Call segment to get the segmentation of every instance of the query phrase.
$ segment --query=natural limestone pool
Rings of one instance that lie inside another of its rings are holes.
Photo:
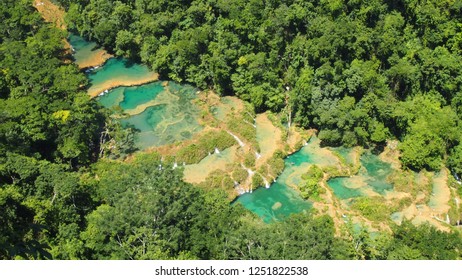
[[[181,142],[191,138],[204,128],[197,122],[200,116],[200,109],[195,103],[197,89],[191,86],[164,81],[151,82],[157,79],[157,75],[149,70],[147,66],[119,58],[110,58],[100,67],[86,71],[90,81],[89,94],[97,99],[104,107],[111,108],[125,127],[131,126],[138,130],[136,145],[141,149]],[[313,202],[302,199],[296,189],[303,183],[302,175],[307,172],[309,167],[314,164],[324,167],[338,166],[341,161],[338,156],[345,156],[344,161],[351,164],[350,149],[339,148],[336,154],[326,148],[321,148],[319,139],[313,137],[301,149],[285,159],[285,168],[276,181],[271,184],[270,188],[261,187],[252,192],[240,195],[233,203],[239,203],[262,218],[264,222],[278,221],[285,218],[291,214],[310,211],[313,206]],[[366,195],[368,190],[382,195],[393,188],[386,180],[391,171],[391,166],[370,153],[364,153],[360,160],[362,166],[358,174],[351,177],[341,177],[329,179],[328,185],[339,199],[347,199]],[[86,41],[77,36],[71,35],[70,40],[75,50],[75,60],[81,63],[101,50],[97,49],[95,44]],[[268,142],[274,146],[275,141],[266,141],[265,137],[271,137],[271,130],[258,125],[269,121],[266,116],[257,116],[257,140],[262,146],[261,155],[270,157],[273,151],[264,145]],[[196,165],[202,168],[210,165],[208,161],[213,162],[219,170],[234,160],[235,150],[231,149],[213,158],[212,155]],[[203,180],[210,171],[202,170],[201,176],[189,176],[198,182]],[[225,111],[216,110],[216,117],[220,120],[225,118]],[[224,104],[233,107],[232,98],[225,99]],[[195,171],[193,167],[186,168],[187,172]]]
[[[94,65],[95,58],[106,52],[97,47],[96,43],[88,41],[79,36],[71,34],[68,39],[74,50],[73,55],[77,64],[97,66],[91,67],[85,71],[89,80],[88,94],[92,97],[97,97],[98,102],[105,107],[113,109],[115,115],[119,115],[121,124],[126,127],[131,126],[139,131],[135,142],[138,148],[143,149],[155,146],[160,146],[190,139],[196,133],[202,130],[197,120],[199,116],[200,110],[193,102],[196,97],[197,88],[187,85],[181,85],[173,82],[157,81],[157,74],[149,70],[148,66],[122,58],[113,58],[107,57],[101,61],[102,65]],[[120,117],[121,113],[125,114]]]
[[[360,159],[361,167],[358,174],[348,177],[338,177],[328,180],[328,185],[339,199],[347,199],[369,195],[371,191],[381,195],[385,195],[387,191],[391,191],[394,187],[387,180],[387,178],[392,172],[391,164],[381,161],[378,156],[373,154],[370,152],[365,152]],[[345,153],[346,156],[349,153]]]
[[[239,203],[249,210],[261,217],[263,221],[267,223],[281,220],[287,217],[291,214],[309,211],[312,207],[312,203],[301,198],[298,192],[292,189],[283,183],[284,172],[280,177],[278,182],[273,183],[270,188],[261,187],[251,193],[247,193],[243,194],[236,199],[235,203]]]
[[[246,208],[260,216],[266,222],[277,221],[292,214],[307,211],[312,208],[312,201],[303,200],[295,189],[303,183],[302,175],[307,172],[310,166],[315,164],[321,167],[336,166],[341,160],[327,148],[321,148],[319,139],[312,137],[310,141],[301,149],[285,159],[285,167],[282,173],[270,187],[269,189],[263,188],[259,188],[251,193],[247,193],[240,196],[235,203],[240,203]],[[391,174],[392,170],[391,165],[379,159],[379,157],[369,152],[365,152],[360,159],[361,167],[358,174],[350,177],[338,177],[328,180],[328,185],[333,191],[335,196],[341,200],[370,195],[372,191],[382,195],[393,189],[393,186],[387,182],[387,177]],[[342,149],[341,153],[337,153],[346,157],[350,157],[351,150],[347,149]],[[346,162],[351,160],[345,157]]]
[[[173,82],[160,82],[160,81],[139,86],[125,87],[120,87],[109,91],[98,99],[103,106],[114,109],[119,107],[129,116],[121,118],[121,122],[125,127],[132,126],[139,130],[136,142],[138,148],[143,149],[154,146],[160,146],[190,139],[194,134],[202,130],[202,126],[197,121],[200,111],[193,101],[196,97],[196,88],[186,85],[180,85]]]
[[[113,57],[101,48],[99,48],[95,42],[90,42],[79,36],[74,34],[70,34],[68,38],[68,43],[72,46],[73,50],[73,56],[76,64],[82,69],[98,66],[104,63],[108,58]]]
[[[235,203],[239,203],[262,218],[267,223],[280,220],[287,217],[291,214],[309,211],[312,207],[312,202],[303,199],[295,188],[303,182],[302,176],[312,164],[317,164],[324,166],[335,164],[337,159],[326,149],[319,148],[319,139],[312,137],[308,143],[298,151],[289,156],[284,160],[285,164],[285,168],[276,181],[271,184],[270,188],[266,188],[262,187],[255,190],[251,193],[246,193],[240,196],[236,199]]]

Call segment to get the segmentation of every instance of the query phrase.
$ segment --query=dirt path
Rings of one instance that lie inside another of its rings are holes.
[[[49,22],[55,24],[55,26],[65,31],[67,28],[64,18],[65,18],[66,12],[62,8],[48,0],[34,0],[33,5],[42,16],[46,22]],[[95,51],[84,61],[77,63],[80,69],[90,68],[102,65],[105,61],[113,56],[105,51],[104,49],[99,49]],[[67,40],[63,40],[64,46],[67,52],[71,53],[71,46]]]
[[[34,0],[33,5],[41,15],[46,22],[53,23],[57,27],[65,31],[67,27],[64,20],[65,12],[62,8],[56,5],[49,0]],[[67,40],[63,40],[65,51],[71,53],[71,46]]]
[[[33,6],[35,7],[42,16],[46,22],[54,23],[58,28],[65,30],[67,27],[64,20],[65,12],[62,8],[56,5],[49,0],[34,0]]]

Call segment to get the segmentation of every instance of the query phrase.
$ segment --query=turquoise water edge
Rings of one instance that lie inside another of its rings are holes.
[[[124,112],[125,116],[119,119],[123,126],[132,126],[139,131],[136,141],[138,148],[143,149],[154,146],[160,146],[190,139],[196,133],[202,130],[202,126],[197,122],[201,111],[194,103],[196,96],[197,89],[192,86],[163,81],[158,81],[145,84],[140,86],[118,87],[107,91],[97,98],[100,104],[117,112]],[[240,195],[235,201],[259,216],[266,223],[282,220],[292,214],[307,212],[313,207],[313,202],[302,199],[297,190],[291,188],[303,183],[301,176],[313,164],[328,164],[327,159],[313,152],[316,148],[320,148],[311,140],[307,145],[285,159],[285,168],[276,181],[272,183],[270,188],[261,187],[252,192]],[[394,187],[386,180],[392,170],[390,164],[381,161],[376,155],[367,152],[361,156],[361,168],[358,174],[351,177],[339,177],[328,180],[328,186],[332,189],[335,196],[342,200],[352,199],[365,195],[364,190],[369,189],[382,195]],[[120,76],[136,76],[145,74],[149,69],[144,65],[120,58],[111,58],[102,66],[87,72],[91,85],[97,85]],[[95,50],[96,44],[85,40],[78,36],[72,34],[69,39],[74,49],[74,57],[76,61],[81,61]],[[338,148],[337,153],[349,162],[348,154],[351,150],[344,148]],[[363,182],[363,186],[356,183]]]

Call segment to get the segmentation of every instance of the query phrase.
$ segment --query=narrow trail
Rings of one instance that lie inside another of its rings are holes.
[[[65,12],[62,8],[56,5],[49,0],[34,0],[33,5],[38,11],[42,16],[46,22],[54,23],[57,27],[61,29],[66,30],[67,27],[64,20]]]
[[[34,0],[33,5],[41,15],[45,22],[53,23],[56,27],[63,30],[67,29],[64,18],[66,12],[62,8],[56,5],[49,0]],[[65,52],[69,54],[72,52],[72,48],[68,41],[64,39],[63,41]],[[71,61],[65,61],[67,63]]]
[[[67,30],[67,26],[65,22],[65,18],[66,12],[62,8],[48,0],[34,0],[33,5],[42,16],[46,22],[52,23],[58,28],[63,30]],[[80,69],[90,68],[102,65],[107,60],[113,56],[103,49],[99,49],[94,51],[83,61],[76,63]],[[63,40],[64,45],[66,52],[71,53],[73,48],[67,40]],[[105,90],[103,89],[101,92]]]

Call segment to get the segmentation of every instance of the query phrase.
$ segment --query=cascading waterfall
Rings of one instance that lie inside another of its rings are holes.
[[[243,120],[244,122],[248,124],[254,126],[252,127],[256,128],[256,124],[253,124],[245,120]]]
[[[262,180],[259,179],[261,187],[254,190],[252,194],[242,195],[236,199],[236,203],[240,203],[245,207],[259,216],[266,222],[276,221],[284,219],[293,213],[299,213],[305,211],[309,211],[312,207],[312,203],[302,198],[297,191],[290,188],[288,184],[292,170],[286,169],[277,178],[273,175],[268,174],[265,172],[255,172],[257,176],[261,176]],[[254,172],[241,165],[250,174],[254,174]],[[285,167],[290,160],[284,160]],[[255,154],[256,150],[254,148],[251,152]],[[277,179],[276,183],[273,185],[271,184]],[[246,182],[250,181],[248,176]],[[266,188],[262,188],[264,184]],[[265,155],[263,153],[262,159]]]
[[[244,147],[245,145],[238,137],[229,131],[226,132],[229,134],[235,138],[235,139],[241,147]]]
[[[241,195],[243,194],[246,193],[246,190],[243,188],[242,187],[237,181],[234,181],[234,187],[240,196]]]
[[[462,184],[462,180],[461,179],[458,175],[454,170],[451,170],[453,176],[457,183],[460,185]]]
[[[95,67],[90,67],[83,72],[88,73],[93,71],[101,67],[99,66],[93,66]]]
[[[109,92],[109,90],[105,89],[107,90],[105,90],[98,95],[98,96],[102,96]]]
[[[249,123],[249,122],[245,120],[243,121],[247,124],[249,124],[255,128],[257,128],[257,124],[255,123],[257,123],[257,119],[254,118],[250,113],[246,111],[247,115],[251,116],[249,117],[252,118],[253,122],[254,123]]]
[[[250,178],[252,178],[255,173],[254,171],[253,171],[249,168],[248,168],[241,163],[241,166],[247,171]],[[248,186],[245,191],[247,193],[252,192],[251,186]]]
[[[266,189],[270,188],[270,185],[267,179],[262,175],[261,176],[264,182],[265,186],[265,188],[268,188]]]
[[[256,119],[247,111],[245,112],[251,117],[254,122],[256,122]]]
[[[456,206],[457,211],[459,208],[459,200],[456,198],[454,198]],[[460,224],[460,220],[457,220],[457,223],[455,224],[459,225]]]
[[[253,171],[249,168],[248,168],[241,163],[241,165],[248,173],[251,178],[255,173],[254,171]]]

